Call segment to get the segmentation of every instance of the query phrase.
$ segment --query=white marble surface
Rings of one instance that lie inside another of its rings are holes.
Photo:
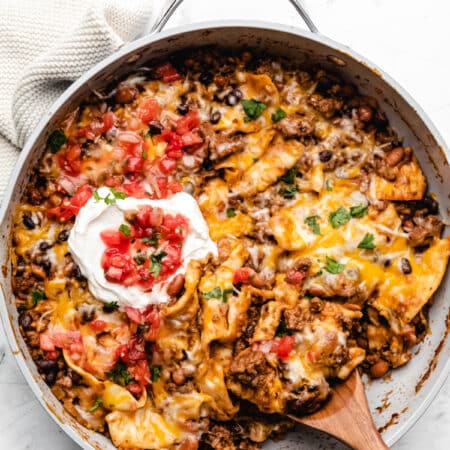
[[[312,17],[322,34],[346,44],[366,56],[386,71],[408,90],[430,116],[446,141],[450,144],[450,62],[448,54],[450,43],[450,28],[448,21],[450,14],[450,2],[446,0],[430,0],[426,2],[418,0],[304,0]],[[47,450],[78,449],[58,428],[33,397],[8,350],[0,370],[0,449],[19,450],[28,449]],[[198,21],[213,19],[250,19],[271,21],[305,27],[287,0],[270,1],[266,0],[186,0],[170,21],[167,27]],[[429,409],[416,424],[393,448],[397,450],[441,450],[450,448],[450,378]],[[1,329],[0,339],[4,342]]]

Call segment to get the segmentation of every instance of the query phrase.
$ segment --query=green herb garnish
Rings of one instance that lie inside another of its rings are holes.
[[[329,215],[329,220],[333,228],[337,228],[347,223],[348,223],[351,218],[350,213],[344,207],[340,207]]]
[[[155,233],[155,235],[151,237],[147,237],[141,238],[141,241],[146,244],[157,245],[159,240],[161,239],[161,234],[159,233]]]
[[[235,209],[231,208],[229,208],[226,210],[226,214],[228,218],[234,217],[236,216],[236,212]]]
[[[277,179],[279,180],[277,181],[282,181],[288,184],[293,184],[295,180],[297,173],[297,169],[294,167],[293,167],[290,169]]]
[[[158,277],[161,271],[162,265],[162,260],[166,255],[167,257],[167,253],[163,251],[159,252],[161,253],[155,253],[150,256],[150,260],[152,264],[150,268],[149,267],[149,272],[152,273],[152,274],[154,278]]]
[[[119,227],[119,231],[124,235],[127,237],[130,237],[131,235],[131,230],[129,226],[125,224],[121,224]]]
[[[337,274],[341,273],[345,268],[345,265],[340,263],[337,261],[327,256],[326,257],[326,263],[327,263],[323,268],[323,269],[332,274]]]
[[[122,362],[118,361],[115,365],[111,370],[106,372],[107,377],[117,384],[122,386],[126,386],[133,382],[133,379],[131,375],[128,371],[126,365]]]
[[[110,193],[108,193],[106,197],[101,197],[97,190],[93,192],[93,196],[96,202],[98,202],[102,200],[108,205],[113,205],[115,204],[117,199],[125,199],[127,195],[126,194],[126,193],[116,191],[114,188],[110,188]],[[111,196],[112,193],[112,198]]]
[[[152,365],[150,368],[151,374],[151,378],[152,382],[154,382],[158,381],[161,375],[162,367],[158,365]]]
[[[228,299],[228,295],[232,293],[234,289],[230,288],[225,289],[222,291],[221,287],[217,286],[215,288],[208,292],[202,292],[202,296],[207,300],[209,300],[213,298],[216,299],[222,299],[222,302],[226,303]]]
[[[143,159],[147,159],[148,158],[148,154],[144,149],[142,152],[142,155],[141,155]]]
[[[356,218],[361,218],[365,216],[368,212],[368,206],[363,204],[361,204],[359,205],[350,207],[350,213],[351,217]]]
[[[297,193],[301,190],[299,188],[296,184],[292,184],[292,185],[287,186],[280,189],[280,194],[286,199],[290,199],[294,197],[296,193]]]
[[[133,257],[133,259],[137,265],[141,265],[145,263],[146,259],[146,257],[143,253],[139,252]]]
[[[32,305],[33,307],[37,305],[39,302],[43,300],[45,296],[44,292],[43,292],[39,290],[33,290],[31,294]]]
[[[374,242],[374,235],[370,233],[366,233],[364,237],[358,245],[357,248],[363,249],[367,249],[371,250],[376,248],[376,246]]]
[[[52,153],[56,153],[67,141],[67,137],[66,136],[62,130],[59,129],[52,132],[48,139],[47,144],[50,149]]]
[[[249,122],[258,118],[264,112],[267,107],[265,104],[254,99],[243,99],[242,102],[243,108],[246,115],[244,119],[245,122]]]
[[[274,112],[271,116],[273,122],[277,122],[282,119],[286,117],[287,115],[285,111],[279,107],[278,107],[275,113]]]
[[[91,407],[88,411],[91,412],[93,412],[97,410],[103,402],[103,399],[100,397],[98,397],[94,402],[92,406]]]
[[[316,215],[312,216],[310,216],[306,218],[305,217],[304,223],[310,227],[314,234],[319,235],[320,235],[320,225],[317,221],[320,217]]]
[[[326,180],[325,184],[326,190],[330,192],[332,191],[332,187],[330,181],[328,180]]]
[[[110,313],[116,310],[118,310],[119,306],[117,301],[111,301],[113,302],[109,302],[103,305],[103,311],[106,313]]]

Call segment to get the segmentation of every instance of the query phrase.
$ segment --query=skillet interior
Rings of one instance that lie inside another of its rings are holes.
[[[12,177],[1,211],[2,223],[1,234],[4,244],[9,243],[9,229],[12,212],[23,191],[29,171],[39,158],[50,131],[68,111],[75,107],[86,93],[156,58],[166,58],[170,53],[192,47],[226,44],[227,48],[249,47],[256,50],[306,63],[319,63],[326,68],[337,72],[345,79],[353,81],[363,93],[377,98],[381,107],[386,113],[392,126],[414,151],[429,182],[429,190],[437,195],[441,208],[441,214],[447,222],[450,209],[450,200],[448,196],[448,182],[450,171],[441,139],[424,115],[405,93],[399,94],[389,83],[393,83],[376,69],[372,69],[359,57],[351,56],[350,50],[346,50],[329,40],[309,33],[277,25],[229,22],[187,27],[162,33],[155,37],[146,37],[126,47],[93,69],[71,86],[53,106],[33,134],[23,151]],[[404,367],[393,371],[389,381],[373,382],[368,386],[367,393],[376,424],[382,428],[393,417],[397,422],[385,430],[384,437],[388,445],[392,445],[415,421],[424,411],[444,381],[449,369],[450,343],[446,334],[450,319],[449,306],[445,299],[450,279],[448,273],[435,297],[435,303],[430,313],[430,325],[432,332],[418,347],[419,354]],[[0,251],[2,270],[1,284],[5,302],[0,305],[5,329],[22,371],[38,398],[51,412],[67,433],[85,448],[114,448],[103,436],[93,434],[82,427],[66,413],[37,373],[17,326],[17,315],[9,279],[10,267],[8,260],[8,249],[5,244]],[[264,448],[298,448],[298,439],[293,437],[291,443],[270,443]],[[388,399],[390,405],[380,412],[375,409],[382,404],[384,399]],[[310,448],[317,446],[318,440],[313,440]],[[435,365],[434,370],[427,372],[431,364]]]

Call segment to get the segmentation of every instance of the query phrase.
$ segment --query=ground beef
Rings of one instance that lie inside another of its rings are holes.
[[[300,137],[307,136],[311,135],[314,131],[314,126],[312,122],[308,118],[295,115],[289,115],[283,119],[278,122],[275,127],[277,129],[286,137],[290,138],[295,137]]]
[[[299,390],[290,394],[287,403],[287,409],[288,413],[298,416],[309,414],[319,409],[330,393],[330,388],[327,382],[323,378],[322,382],[317,385],[302,386]]]
[[[437,216],[430,215],[425,217],[419,216],[415,217],[407,223],[404,227],[407,232],[409,232],[408,241],[409,244],[414,247],[421,247],[429,245],[434,237],[438,238],[442,232],[443,224]]]
[[[316,93],[309,96],[308,102],[312,107],[321,113],[327,118],[331,118],[336,115],[337,111],[341,109],[343,105],[342,101],[332,98],[325,98],[321,95]]]

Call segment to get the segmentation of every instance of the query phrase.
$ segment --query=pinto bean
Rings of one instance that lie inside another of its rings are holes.
[[[168,295],[173,296],[177,295],[182,289],[184,285],[185,278],[183,274],[179,274],[174,277],[174,278],[169,285],[167,289],[167,291]]]
[[[135,99],[138,93],[138,91],[136,88],[125,83],[120,83],[117,89],[117,91],[115,97],[116,101],[119,103],[125,104],[130,103]]]
[[[184,372],[180,369],[176,369],[172,374],[172,378],[174,382],[178,385],[183,385],[186,380],[186,378]]]
[[[370,373],[371,377],[376,378],[380,378],[384,376],[388,371],[389,369],[389,365],[386,361],[382,360],[380,360],[374,364],[370,369]]]
[[[373,116],[373,111],[371,107],[367,105],[363,105],[358,108],[357,113],[359,119],[363,122],[369,122],[372,120]]]
[[[386,162],[388,166],[393,167],[397,165],[402,159],[404,155],[404,149],[401,147],[396,147],[387,153],[385,157]]]

